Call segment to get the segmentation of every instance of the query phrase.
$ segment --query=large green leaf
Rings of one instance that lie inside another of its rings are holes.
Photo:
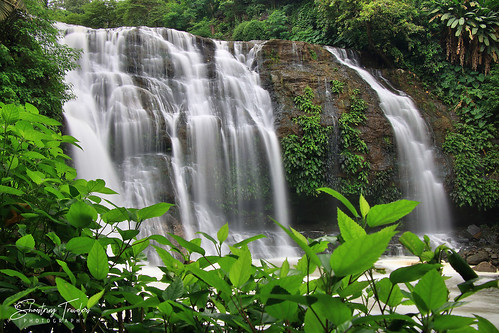
[[[104,289],[99,292],[95,294],[88,299],[87,306],[88,309],[92,308],[95,304],[96,305],[103,295],[104,295],[105,289]]]
[[[252,264],[252,260],[250,251],[244,247],[235,263],[231,267],[229,273],[229,278],[231,282],[235,287],[239,288],[243,286],[249,279],[255,270]]]
[[[480,316],[476,315],[475,316],[478,320],[478,324],[479,332],[484,333],[499,333],[499,330],[488,320]]]
[[[87,183],[87,189],[88,193],[93,193],[112,194],[118,194],[118,193],[111,189],[107,188],[104,180],[100,179],[95,179],[97,180],[89,180]]]
[[[94,207],[89,205],[82,201],[77,201],[72,204],[66,216],[70,224],[78,228],[88,227],[91,223],[97,219],[98,214]]]
[[[178,243],[181,246],[187,250],[192,253],[198,253],[202,255],[205,255],[205,250],[201,247],[193,242],[193,240],[189,241],[188,241],[181,237],[177,235],[170,233],[168,233],[168,235],[175,239]]]
[[[419,257],[422,255],[425,249],[425,244],[418,236],[411,232],[407,231],[402,234],[399,239],[399,242],[403,245],[413,254]]]
[[[418,264],[410,266],[402,267],[397,269],[390,274],[390,281],[395,284],[399,283],[403,283],[415,281],[422,277],[429,271],[433,269],[438,269],[443,265],[437,264],[430,264],[424,263],[422,264]]]
[[[2,105],[0,108],[0,120],[7,125],[15,123],[16,121],[20,119],[20,111],[23,108],[14,104],[8,104],[6,105]]]
[[[133,229],[123,230],[119,228],[117,228],[118,231],[121,236],[123,241],[126,241],[132,239],[138,235],[139,234],[139,230],[137,229]]]
[[[155,246],[153,245],[164,264],[168,269],[174,272],[185,269],[183,263],[178,260],[171,255],[168,251],[161,247]]]
[[[376,283],[376,291],[380,301],[387,305],[391,307],[395,307],[399,305],[404,297],[398,285],[393,283],[387,278],[384,278]]]
[[[163,295],[164,299],[169,300],[175,301],[177,299],[183,296],[184,292],[184,287],[183,282],[181,277],[176,277],[173,282],[169,285],[163,293]]]
[[[72,284],[75,285],[76,283],[76,279],[73,273],[69,268],[66,262],[62,261],[58,259],[56,259],[57,263],[62,267],[64,271],[68,276]]]
[[[327,331],[329,332],[332,327],[330,326],[325,330],[327,324],[338,326],[352,319],[352,310],[338,298],[334,298],[328,295],[321,294],[317,294],[313,296],[318,298],[318,301],[311,305],[305,313],[305,332],[323,332]]]
[[[458,329],[467,326],[469,326],[475,322],[475,318],[452,315],[447,314],[447,315],[436,316],[433,321],[433,329],[438,332],[444,332],[451,329]]]
[[[87,266],[90,272],[94,278],[98,280],[102,280],[106,279],[109,272],[109,268],[108,257],[102,245],[98,242],[94,242],[94,243],[88,255],[87,262]]]
[[[9,269],[0,269],[0,273],[13,277],[18,277],[21,281],[27,285],[30,285],[31,283],[30,279],[25,275],[22,273],[15,270]]]
[[[433,269],[428,272],[423,276],[415,287],[413,293],[415,296],[415,301],[419,309],[423,314],[436,310],[447,302],[448,298],[448,290],[446,286],[443,278],[438,271]],[[419,300],[423,302],[423,304],[420,303]]]
[[[366,218],[367,224],[371,227],[381,226],[395,222],[399,220],[403,217],[410,213],[419,203],[415,201],[412,201],[403,199],[391,203],[385,204],[377,205],[371,208],[368,213]]]
[[[34,171],[27,169],[26,168],[26,173],[33,182],[38,185],[42,184],[45,181],[46,175],[39,171]]]
[[[9,195],[21,196],[25,193],[23,191],[16,188],[10,187],[11,186],[0,185],[0,193],[5,193]]]
[[[70,251],[75,254],[79,255],[87,253],[91,250],[95,242],[96,241],[92,238],[81,236],[83,237],[75,237],[69,240],[67,244],[66,245],[66,249]]]
[[[137,256],[148,247],[150,243],[149,239],[142,239],[135,241],[132,245],[134,256]]]
[[[348,216],[344,213],[338,208],[337,213],[338,225],[340,230],[341,236],[345,242],[356,238],[365,236],[366,234],[365,230]]]
[[[220,243],[220,244],[224,242],[227,238],[229,233],[229,226],[227,222],[226,224],[221,227],[218,231],[217,234],[217,238]]]
[[[337,199],[345,205],[355,217],[359,217],[359,215],[357,211],[348,199],[347,199],[342,195],[340,193],[329,188],[320,188],[316,190],[322,192],[323,192],[328,194],[332,196]]]
[[[293,321],[298,318],[298,303],[291,301],[286,300],[275,304],[268,304],[265,308],[265,312],[275,318],[282,320]]]
[[[139,221],[140,222],[144,220],[156,217],[159,217],[165,214],[170,208],[173,204],[166,203],[162,202],[163,203],[158,203],[138,210],[137,214]]]
[[[316,253],[312,250],[308,244],[308,243],[304,242],[301,237],[297,237],[296,232],[293,232],[291,227],[288,229],[275,220],[273,220],[281,229],[285,231],[306,254],[309,258],[316,266],[320,266],[321,262],[319,258]]]
[[[122,207],[118,207],[110,210],[101,215],[102,220],[109,224],[111,224],[119,222],[127,221],[130,219],[130,215],[127,209]]]
[[[478,275],[476,273],[462,257],[452,249],[447,250],[447,257],[449,264],[453,267],[456,272],[460,274],[462,278],[466,281],[470,281],[478,278]]]
[[[251,236],[233,245],[233,247],[239,248],[245,246],[251,242],[255,241],[259,239],[265,238],[268,237],[262,234],[258,234],[258,235]]]
[[[16,244],[16,247],[21,251],[31,250],[34,249],[35,245],[35,241],[32,235],[30,234],[28,234],[18,239],[15,244]]]
[[[6,306],[10,306],[11,305],[15,302],[29,294],[34,291],[38,289],[39,289],[38,285],[37,287],[26,289],[23,290],[19,292],[4,299],[2,305]],[[7,318],[0,316],[0,319],[7,319]]]
[[[107,309],[102,312],[102,316],[107,317],[105,316],[109,316],[114,313],[121,312],[126,310],[135,309],[145,309],[151,307],[157,307],[160,303],[158,297],[151,297],[144,300],[131,305],[121,307],[117,308],[113,308]]]
[[[208,271],[203,270],[197,267],[191,265],[187,268],[192,274],[210,286],[226,294],[227,295],[231,295],[232,291],[230,286],[224,279],[220,277],[218,272],[214,270]]]
[[[19,118],[31,122],[39,123],[50,126],[57,126],[55,127],[62,126],[60,122],[52,118],[42,115],[40,115],[38,110],[33,105],[26,103],[28,104],[25,104],[26,111],[21,111],[19,114]]]
[[[88,303],[88,299],[85,293],[81,290],[72,285],[64,280],[60,278],[56,278],[56,283],[57,289],[62,297],[74,307],[75,309],[80,310],[86,308]]]
[[[344,276],[356,274],[363,272],[371,267],[376,262],[386,249],[390,240],[396,232],[395,230],[396,226],[392,226],[375,233],[358,237],[347,241],[334,250],[331,256],[331,266],[336,276]]]
[[[359,205],[362,217],[365,218],[368,214],[370,210],[370,206],[362,194],[361,193],[359,200]]]
[[[355,298],[360,297],[363,291],[370,283],[369,281],[355,281],[347,286],[347,287],[343,289],[338,291],[338,293],[342,298],[346,298],[350,296],[352,296],[352,298]]]

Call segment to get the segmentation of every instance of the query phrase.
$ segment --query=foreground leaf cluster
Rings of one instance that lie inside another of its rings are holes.
[[[199,233],[215,251],[208,253],[200,238],[188,240],[173,234],[138,238],[140,224],[145,220],[164,215],[172,205],[161,203],[140,209],[115,206],[108,198],[114,193],[102,180],[89,181],[75,178],[76,172],[65,163],[68,158],[64,153],[63,144],[76,144],[74,138],[61,135],[57,130],[58,123],[39,114],[34,107],[0,104],[1,223],[0,228],[0,331],[11,332],[27,329],[33,332],[64,331],[91,332],[256,332],[475,332],[498,332],[489,321],[479,316],[465,317],[452,314],[453,309],[463,304],[461,300],[482,289],[498,287],[498,281],[480,282],[478,277],[457,253],[442,244],[433,250],[427,237],[422,240],[411,232],[404,232],[398,241],[421,262],[415,265],[399,268],[389,274],[379,273],[374,266],[397,232],[398,221],[414,209],[418,202],[403,200],[371,207],[362,195],[359,201],[359,210],[341,194],[327,187],[318,190],[337,199],[344,208],[338,208],[339,235],[308,239],[297,231],[276,222],[304,253],[295,261],[286,259],[277,265],[263,259],[255,260],[247,244],[265,236],[254,236],[235,244],[228,243],[229,224],[222,226],[215,235]],[[451,301],[442,271],[442,259],[444,255],[464,281],[459,287],[461,293]],[[159,259],[158,274],[151,274],[144,266],[146,249],[152,248]]]

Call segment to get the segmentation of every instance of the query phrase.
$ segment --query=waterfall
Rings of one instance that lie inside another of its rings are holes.
[[[451,224],[450,212],[447,198],[442,181],[438,178],[434,160],[434,152],[431,145],[429,132],[424,120],[410,97],[402,93],[396,93],[386,88],[372,75],[360,66],[354,57],[349,57],[346,50],[329,47],[325,47],[340,63],[356,71],[362,79],[366,81],[376,92],[379,98],[380,106],[393,128],[398,149],[399,167],[401,174],[400,178],[404,189],[405,195],[410,199],[421,202],[414,213],[416,221],[412,222],[411,229],[418,232],[429,233],[449,231]]]
[[[196,237],[197,230],[213,235],[227,222],[235,241],[261,232],[271,238],[254,245],[254,255],[262,257],[293,256],[295,251],[267,216],[272,217],[287,226],[289,218],[286,186],[279,144],[274,128],[273,112],[269,94],[260,85],[258,73],[251,68],[259,43],[249,50],[248,44],[223,42],[199,38],[187,33],[165,28],[122,28],[97,30],[60,24],[59,28],[64,31],[63,43],[83,51],[79,69],[69,72],[66,78],[77,98],[65,104],[64,113],[69,133],[79,139],[82,150],[75,150],[72,155],[79,175],[87,179],[104,178],[109,186],[121,193],[120,203],[126,206],[139,208],[162,201],[176,203],[168,219],[153,219],[142,225],[139,236],[161,233],[174,232],[188,239]]]

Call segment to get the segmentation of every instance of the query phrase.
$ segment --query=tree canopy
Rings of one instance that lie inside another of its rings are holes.
[[[12,9],[4,18],[0,26],[0,101],[8,102],[32,103],[46,114],[56,118],[60,117],[62,110],[62,104],[70,98],[71,94],[64,80],[65,73],[76,66],[75,59],[77,52],[58,43],[57,39],[59,32],[53,25],[53,21],[49,19],[48,11],[38,1],[25,1],[26,10],[22,10],[20,6],[22,2],[18,2],[18,7]]]

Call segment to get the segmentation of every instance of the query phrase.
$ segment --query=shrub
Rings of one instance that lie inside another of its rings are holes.
[[[235,40],[247,41],[254,40],[263,40],[268,38],[267,33],[264,22],[256,20],[252,20],[250,21],[245,21],[237,25],[233,33],[232,39]]]
[[[279,267],[263,259],[257,265],[247,245],[264,235],[257,235],[234,244],[228,244],[229,225],[222,226],[215,235],[198,233],[213,244],[216,254],[209,254],[201,245],[201,239],[186,240],[174,234],[158,235],[137,239],[141,221],[165,214],[171,205],[162,203],[140,209],[118,207],[98,195],[116,193],[106,187],[104,181],[75,180],[75,170],[64,163],[67,158],[60,146],[65,143],[76,144],[74,138],[57,133],[58,122],[40,115],[34,106],[0,105],[0,163],[2,175],[0,188],[1,202],[0,291],[0,324],[3,331],[12,332],[28,329],[33,332],[63,331],[100,332],[131,331],[196,332],[229,331],[242,332],[264,330],[275,332],[418,331],[463,331],[498,332],[489,321],[479,316],[467,317],[452,315],[452,310],[463,304],[462,299],[484,288],[498,288],[498,280],[478,284],[477,276],[458,254],[443,244],[432,250],[428,236],[422,240],[410,231],[400,235],[399,242],[421,261],[416,265],[399,268],[387,275],[376,278],[374,265],[387,248],[399,225],[398,221],[414,209],[418,202],[403,200],[371,207],[362,195],[359,200],[359,211],[342,195],[326,187],[318,190],[340,200],[348,213],[338,209],[339,235],[308,239],[292,228],[286,228],[275,221],[305,254],[293,266],[286,258]],[[459,285],[460,295],[450,301],[441,263],[443,255],[465,281]],[[162,262],[160,278],[148,275],[142,269],[145,249],[152,245]],[[418,310],[402,308],[409,304]]]

